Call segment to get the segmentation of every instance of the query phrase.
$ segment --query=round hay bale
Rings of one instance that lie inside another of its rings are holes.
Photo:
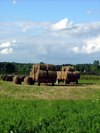
[[[67,70],[67,66],[62,66],[62,71],[66,71]]]
[[[30,71],[30,77],[33,77],[33,71]]]
[[[5,81],[5,80],[7,76],[8,75],[3,75],[2,80]]]
[[[31,77],[27,76],[24,78],[25,85],[33,85],[34,83],[34,82]]]
[[[21,81],[24,81],[24,78],[27,76],[23,75],[21,77],[20,75]]]
[[[38,68],[38,64],[34,65],[33,66],[33,72],[37,72]]]
[[[75,70],[75,68],[73,67],[67,66],[66,71],[69,71],[74,72]]]
[[[13,77],[15,76],[9,75],[8,75],[5,80],[8,81],[13,81]]]
[[[46,78],[47,74],[47,71],[42,70],[38,70],[35,76],[36,76],[36,82],[38,79],[39,78],[43,79]]]
[[[74,76],[73,72],[69,71],[68,71],[64,73],[64,79],[67,79],[74,78]]]
[[[65,77],[65,71],[62,71],[61,74],[61,78],[62,80],[65,79],[64,75]]]
[[[57,72],[56,71],[52,71],[50,69],[47,73],[49,79],[53,79],[52,80],[57,78]]]
[[[47,64],[39,64],[38,66],[38,70],[45,70],[46,72],[47,68]]]
[[[3,75],[0,75],[0,79],[2,79]]]
[[[48,74],[48,75],[53,76],[57,76],[57,72],[55,71],[50,71],[49,69]]]
[[[56,71],[56,65],[48,64],[47,65],[47,70]]]
[[[13,81],[14,84],[21,84],[21,80],[20,76],[14,76]]]
[[[3,76],[5,75],[2,75],[1,78],[3,81]]]
[[[77,71],[73,72],[73,73],[75,77],[75,78],[79,79],[80,77],[80,72],[78,71]]]
[[[61,71],[57,71],[57,79],[61,79],[61,75],[62,75]]]

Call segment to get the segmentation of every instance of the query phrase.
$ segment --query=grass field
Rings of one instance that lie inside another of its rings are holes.
[[[58,85],[55,84],[55,86],[51,86],[51,84],[47,84],[47,86],[46,86],[43,84],[40,85],[42,86],[38,86],[37,83],[34,85],[25,85],[24,82],[20,85],[12,84],[14,83],[10,82],[0,80],[0,99],[20,99],[24,100],[28,99],[32,100],[41,99],[45,100],[56,99],[72,99],[76,100],[85,99],[96,99],[100,98],[100,80],[79,80],[79,84],[75,84],[73,85],[69,84],[65,85],[64,84],[63,82]]]
[[[46,86],[42,83],[41,86],[36,85],[38,84],[32,85],[25,85],[24,82],[20,85],[16,85],[11,82],[4,81],[0,80],[0,133],[54,133],[99,133],[100,131],[100,80],[94,79],[89,79],[87,80],[83,78],[83,79],[79,80],[79,84],[78,85],[74,84],[74,85],[69,84],[65,85],[62,83],[58,84],[60,85],[51,86],[51,83]]]

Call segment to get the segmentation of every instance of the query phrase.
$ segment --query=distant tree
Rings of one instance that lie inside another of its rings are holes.
[[[60,65],[56,65],[56,71],[61,71],[62,66]]]
[[[77,64],[75,68],[76,72],[77,71],[81,70],[79,68],[79,64]]]
[[[98,60],[94,60],[93,65],[92,64],[91,69],[92,71],[99,70],[99,61]]]
[[[7,73],[11,73],[15,71],[15,66],[13,64],[9,63],[8,62],[5,66],[5,70]]]
[[[40,64],[46,64],[44,62],[40,62]]]

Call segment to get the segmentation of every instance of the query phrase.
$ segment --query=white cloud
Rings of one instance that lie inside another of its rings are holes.
[[[11,46],[10,42],[5,42],[7,43],[2,43],[0,46],[0,48],[9,47]]]
[[[12,43],[17,43],[16,40],[13,40]]]
[[[88,54],[95,53],[100,51],[100,35],[99,37],[90,39],[83,42],[87,45],[83,45],[80,49],[79,46],[74,47],[73,50],[75,53],[81,53]]]
[[[13,49],[11,48],[6,48],[2,50],[1,49],[0,54],[9,54],[13,53]]]
[[[80,51],[78,46],[76,47],[74,47],[73,50],[75,53],[79,53],[79,51]]]
[[[99,13],[99,11],[98,11],[92,10],[94,11],[87,11],[87,14]]]
[[[14,0],[13,3],[14,4],[19,4],[21,2],[19,1]]]
[[[68,19],[66,18],[57,23],[56,24],[52,24],[51,26],[51,30],[62,30],[69,29],[73,28],[74,24],[73,26],[73,22],[72,20],[69,24],[68,21]]]
[[[16,40],[14,40],[11,42],[2,43],[0,46],[0,48],[10,47],[11,46],[15,46],[15,43],[17,43]]]
[[[18,3],[14,0],[13,3],[13,4],[17,4]]]
[[[84,38],[95,37],[99,35],[100,35],[100,21],[96,22],[92,22],[80,23],[74,24],[73,28],[69,29],[68,31],[68,29],[60,30],[61,31],[57,30],[53,31],[52,34],[53,36],[57,37],[70,38],[74,38],[72,39],[77,38]]]

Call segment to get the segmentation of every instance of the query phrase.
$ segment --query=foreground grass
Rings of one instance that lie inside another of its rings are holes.
[[[37,84],[31,86],[27,85],[24,84],[24,82],[20,85],[15,85],[11,82],[8,82],[0,80],[0,133],[54,133],[99,133],[100,129],[100,81],[98,80],[90,80],[81,79],[83,80],[79,80],[79,84],[78,85],[74,84],[74,85],[69,84],[65,85],[62,83],[58,84],[60,85],[51,86],[49,83],[48,86],[44,86],[44,84],[42,84],[38,88]]]
[[[77,133],[98,133],[100,130],[100,104],[100,100],[96,99],[98,100],[92,101],[94,100],[75,100],[77,101],[71,100],[48,100],[50,101],[44,100],[36,100],[32,101],[28,100],[1,100],[0,103],[0,132],[5,133],[52,133],[72,133],[70,132]]]

